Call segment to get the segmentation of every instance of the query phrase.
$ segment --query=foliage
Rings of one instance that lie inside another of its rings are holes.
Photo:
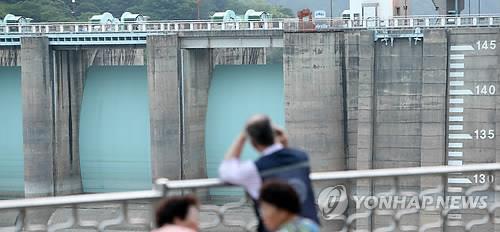
[[[36,21],[86,21],[93,15],[108,12],[112,13],[115,17],[119,18],[123,12],[128,11],[140,13],[149,16],[155,20],[180,19],[195,19],[198,17],[197,0],[78,0],[73,4],[71,0],[0,0],[0,17],[4,16],[8,13],[32,18]],[[294,15],[291,10],[282,6],[269,4],[266,0],[200,0],[200,19],[208,19],[210,15],[217,11],[234,10],[237,14],[242,15],[249,9],[253,9],[259,11],[266,11],[272,14],[274,18],[290,17]]]

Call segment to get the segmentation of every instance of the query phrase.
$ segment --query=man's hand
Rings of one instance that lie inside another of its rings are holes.
[[[239,159],[243,150],[245,142],[246,142],[247,136],[245,131],[244,131],[240,133],[231,146],[227,152],[225,156],[225,160]]]
[[[274,125],[273,128],[276,137],[276,141],[280,143],[285,147],[288,147],[288,140],[287,136],[282,128],[279,127]]]

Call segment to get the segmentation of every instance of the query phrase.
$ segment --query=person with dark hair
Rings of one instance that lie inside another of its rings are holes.
[[[156,212],[156,224],[158,228],[152,232],[194,232],[198,231],[199,217],[199,204],[197,198],[190,196],[175,196],[177,197],[172,197],[162,200],[158,205]]]
[[[299,197],[294,188],[284,182],[276,181],[266,181],[262,187],[259,199],[260,212],[263,223],[269,231],[288,232],[319,232],[319,228],[316,223],[309,219],[298,216],[301,211],[301,206]]]
[[[222,180],[231,184],[243,186],[254,202],[256,214],[259,220],[258,232],[263,232],[267,231],[263,224],[258,210],[260,190],[263,181],[274,179],[282,180],[290,184],[297,191],[302,207],[299,215],[310,219],[316,223],[319,224],[312,186],[309,176],[310,172],[309,160],[306,153],[296,149],[288,148],[288,143],[287,138],[283,130],[273,125],[270,118],[265,115],[255,115],[248,121],[244,130],[237,138],[229,149],[224,160],[219,168],[219,175]],[[256,162],[240,160],[242,151],[247,139],[258,152],[262,154]]]

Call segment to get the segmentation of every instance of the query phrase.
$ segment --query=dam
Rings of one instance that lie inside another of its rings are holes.
[[[448,165],[455,166],[477,163],[496,163],[499,146],[496,139],[498,111],[499,54],[497,46],[500,31],[498,26],[416,27],[382,29],[352,28],[341,30],[317,31],[298,30],[293,24],[281,30],[197,32],[152,33],[119,43],[112,36],[89,46],[89,41],[67,35],[59,37],[39,35],[21,36],[19,41],[8,40],[0,48],[0,108],[7,113],[1,115],[0,148],[0,195],[5,198],[48,196],[87,193],[127,191],[150,189],[154,180],[161,177],[173,180],[216,177],[218,165],[232,139],[242,130],[246,118],[255,113],[266,113],[287,130],[291,145],[309,152],[313,172]],[[457,173],[448,176],[442,195],[459,194],[478,183],[473,176]],[[374,194],[386,191],[387,183],[376,184],[333,182],[321,182],[316,189],[339,184],[347,184],[349,193],[356,194],[367,192]],[[402,190],[424,190],[437,184],[439,180],[423,178],[405,181],[397,186]],[[209,198],[241,196],[241,191],[224,189],[209,191]],[[432,212],[417,216],[411,220],[422,222],[433,216]],[[247,146],[244,159],[253,159],[258,155]],[[283,53],[276,62],[271,62],[270,53]],[[370,222],[359,222],[360,227],[379,221],[375,215]]]

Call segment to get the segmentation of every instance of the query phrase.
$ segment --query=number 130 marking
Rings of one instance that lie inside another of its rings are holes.
[[[477,50],[495,50],[497,46],[496,41],[497,40],[486,40],[482,41],[478,41],[476,42]]]

